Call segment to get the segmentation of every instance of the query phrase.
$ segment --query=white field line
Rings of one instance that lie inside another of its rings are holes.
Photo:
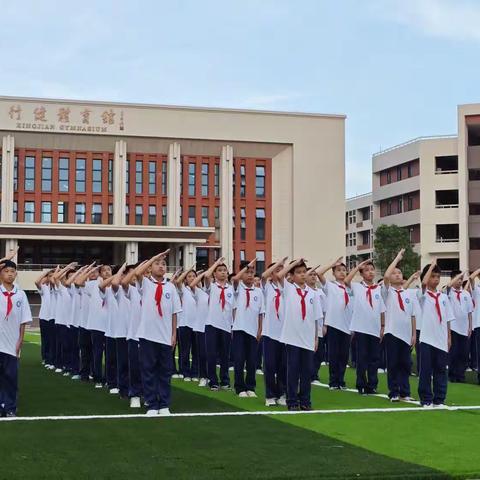
[[[144,414],[94,415],[52,416],[19,417],[7,418],[0,418],[0,422],[25,421],[57,421],[80,420],[107,419],[148,419],[171,418],[206,417],[231,416],[265,416],[288,415],[342,414],[355,413],[359,414],[378,413],[415,412],[429,412],[443,410],[451,411],[470,410],[480,410],[480,405],[475,406],[447,406],[439,408],[397,407],[399,408],[363,408],[341,409],[322,410],[300,411],[243,411],[221,412],[178,413],[162,416],[148,416]]]

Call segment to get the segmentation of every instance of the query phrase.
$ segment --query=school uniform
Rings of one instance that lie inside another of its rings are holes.
[[[143,387],[141,373],[141,361],[139,351],[139,340],[137,332],[140,321],[141,311],[141,297],[139,291],[135,286],[129,285],[124,297],[128,300],[128,304],[126,304],[128,316],[127,338],[128,350],[128,395],[130,398],[139,397],[143,394]]]
[[[205,333],[207,360],[207,372],[209,380],[209,387],[214,388],[219,387],[219,383],[216,371],[217,355],[220,363],[220,386],[225,387],[230,387],[230,380],[228,372],[231,341],[231,332],[233,320],[234,292],[232,285],[226,284],[223,286],[215,282],[210,285],[207,290],[209,294],[209,307],[207,317],[205,324]]]
[[[474,363],[477,370],[477,378],[479,385],[480,383],[480,324],[480,285],[478,284],[472,289],[472,300],[474,307],[472,318],[472,327],[474,331],[475,348],[474,349],[475,358]]]
[[[420,310],[417,297],[413,290],[398,288],[391,286],[382,286],[382,295],[386,307],[385,318],[384,342],[386,347],[386,355],[387,377],[389,392],[389,398],[410,397],[410,387],[409,378],[411,371],[411,340],[414,332],[412,329],[412,317],[417,318]]]
[[[446,398],[447,388],[448,336],[448,323],[455,319],[447,294],[439,292],[432,292],[428,290],[418,292],[419,301],[422,312],[422,323],[420,335],[420,369],[418,391],[422,405],[437,404],[443,404]],[[432,378],[433,380],[433,394],[432,391]]]
[[[78,340],[80,353],[80,368],[79,373],[82,381],[88,381],[93,374],[93,367],[92,344],[91,334],[87,327],[90,298],[85,291],[92,282],[96,283],[95,279],[87,282],[85,287],[79,287],[80,301],[78,307],[80,311],[79,322]]]
[[[209,300],[209,296],[203,288],[196,286],[193,293],[195,301],[195,309],[194,322],[192,327],[194,338],[194,342],[196,346],[193,356],[197,358],[195,362],[198,367],[198,379],[207,379],[207,360],[205,334],[205,321],[208,314],[209,306],[208,304]]]
[[[280,340],[285,318],[285,302],[282,293],[282,287],[268,280],[263,288],[265,303],[265,314],[262,328],[262,332],[264,356],[264,371],[265,393],[267,399],[273,399],[277,400],[286,395],[286,346]]]
[[[287,405],[289,409],[309,409],[311,405],[311,378],[316,338],[316,327],[323,317],[319,303],[316,298],[313,290],[307,286],[302,289],[297,285],[284,280],[283,289],[283,295],[285,303],[285,319],[281,335],[280,341],[286,344],[287,380]]]
[[[170,407],[171,388],[170,383],[172,371],[171,357],[172,347],[172,317],[181,311],[181,304],[177,290],[171,282],[157,281],[144,277],[139,289],[142,300],[140,325],[137,332],[140,342],[140,348],[143,370],[142,375],[144,386],[144,396],[150,410],[157,410]]]
[[[54,328],[55,330],[54,314],[52,308],[52,288],[49,283],[47,284],[42,284],[38,289],[41,299],[41,305],[39,313],[40,330],[41,330],[42,359],[46,365],[54,365],[55,353],[55,345]]]
[[[254,392],[256,385],[255,373],[256,367],[258,342],[257,338],[259,326],[259,317],[265,313],[263,294],[260,288],[256,287],[248,287],[241,281],[235,291],[235,307],[234,320],[232,330],[232,346],[234,357],[234,387],[237,394],[244,392]],[[246,368],[246,375],[243,373]]]
[[[469,346],[468,342],[469,330],[469,317],[473,311],[473,303],[470,294],[464,290],[458,290],[450,287],[447,292],[455,319],[451,323],[451,348],[449,354],[449,364],[448,375],[451,382],[465,382],[465,373],[468,361]]]
[[[32,319],[30,308],[27,297],[24,291],[15,286],[12,291],[7,291],[2,284],[0,287],[0,416],[11,415],[15,415],[17,408],[18,386],[18,360],[16,352],[16,345],[20,337],[20,328],[22,324],[31,323]]]
[[[328,281],[322,287],[327,299],[325,318],[324,322],[328,329],[327,339],[328,343],[329,381],[330,388],[341,388],[345,387],[345,372],[349,354],[350,340],[350,327],[352,312],[352,302],[346,286],[337,282],[332,282]]]
[[[314,355],[312,376],[311,379],[313,381],[319,381],[319,372],[321,364],[325,359],[325,351],[323,329],[323,317],[321,322],[319,322],[318,329],[318,347]],[[326,296],[322,289],[314,289],[317,303],[318,302],[323,316],[326,311]]]
[[[107,287],[104,292],[100,293],[104,303],[104,307],[107,312],[107,319],[105,333],[105,375],[107,386],[109,390],[118,388],[117,357],[117,349],[115,333],[115,326],[118,322],[119,314],[118,302],[117,302],[115,293],[111,287]]]
[[[90,332],[92,344],[93,372],[93,379],[96,384],[100,384],[104,382],[103,363],[103,359],[105,348],[105,331],[107,327],[107,319],[108,315],[104,300],[100,294],[99,284],[103,281],[100,277],[92,282],[87,282],[85,286],[85,292],[89,298],[89,302],[87,322],[87,330]]]
[[[196,302],[190,287],[183,285],[179,288],[181,297],[182,309],[178,316],[178,322],[177,326],[178,332],[179,362],[179,372],[186,378],[196,377],[198,374],[198,368],[193,361],[194,357],[192,350],[194,347],[192,326],[195,322]],[[192,363],[190,359],[192,352]]]
[[[109,312],[109,321],[111,336],[115,339],[116,357],[116,382],[121,397],[127,397],[129,389],[128,370],[128,348],[127,337],[129,317],[129,300],[126,298],[124,289],[120,288],[115,292],[109,288],[113,298],[116,304],[110,313],[110,307],[107,305]]]
[[[351,324],[351,331],[355,333],[357,353],[356,362],[356,388],[361,393],[375,393],[378,383],[378,368],[380,357],[380,342],[381,314],[385,312],[385,306],[381,294],[381,290],[379,285],[368,285],[363,282],[350,284],[353,297],[353,310]]]
[[[72,284],[69,289],[71,297],[71,319],[69,331],[69,344],[71,353],[70,356],[70,370],[73,376],[79,375],[80,371],[80,358],[79,335],[79,327],[81,320],[81,308],[82,296],[81,289]]]
[[[64,285],[60,284],[54,290],[57,297],[55,318],[57,342],[56,362],[55,367],[68,373],[71,371],[71,341],[69,329],[71,318],[71,306],[72,308],[70,291]]]

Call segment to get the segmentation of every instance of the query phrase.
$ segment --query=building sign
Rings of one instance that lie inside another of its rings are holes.
[[[0,118],[4,120],[0,128],[34,131],[48,131],[82,133],[122,133],[125,128],[124,110],[120,109],[102,106],[60,105],[45,103],[32,103],[2,102]]]

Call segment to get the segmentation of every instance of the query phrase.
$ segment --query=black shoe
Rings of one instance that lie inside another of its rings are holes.
[[[7,412],[6,415],[7,418],[12,418],[16,417],[16,412]]]
[[[301,411],[310,411],[312,410],[311,406],[307,405],[301,405],[300,408]]]
[[[365,390],[366,394],[371,395],[377,394],[377,390],[374,388],[368,388],[366,389]]]

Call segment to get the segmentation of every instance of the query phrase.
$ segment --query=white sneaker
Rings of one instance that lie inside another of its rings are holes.
[[[400,401],[404,401],[409,402],[415,401],[415,398],[414,398],[410,396],[405,396],[407,397],[400,397]]]
[[[91,375],[90,374],[88,378],[90,379],[88,380],[93,380],[93,376]]]
[[[311,382],[312,385],[316,385],[320,386],[321,384],[322,383],[318,380],[315,380]]]
[[[193,381],[191,382],[198,382],[199,380],[199,378],[195,377],[194,376],[191,380]]]
[[[468,372],[472,372],[473,371],[470,367],[465,370]]]
[[[56,368],[55,371],[55,373],[61,373],[64,371],[60,368]]]
[[[199,382],[198,386],[201,387],[206,387],[207,385],[207,379],[203,378],[202,377],[199,381]]]
[[[130,408],[140,408],[141,406],[141,404],[140,397],[133,397],[131,398],[130,399]]]
[[[171,415],[169,408],[161,408],[158,412],[159,415],[163,416],[167,416]]]
[[[160,413],[159,412],[158,410],[150,409],[151,410],[147,410],[146,415],[146,416],[153,417],[151,416],[156,416]]]
[[[184,375],[182,374],[178,374],[178,378],[181,379],[185,378],[184,377]]]
[[[257,398],[257,396],[255,392],[253,391],[248,391],[246,392],[248,396],[248,397],[253,398]]]
[[[377,371],[377,373],[384,373],[384,369],[380,368],[378,368]]]
[[[180,376],[179,374],[173,374],[172,377],[173,379],[177,379],[181,377]]]
[[[433,408],[439,409],[443,409],[448,408],[446,407],[448,406],[443,403],[439,404],[433,404]]]
[[[113,395],[114,394],[119,394],[119,389],[117,388],[111,388],[109,391],[109,393]]]
[[[51,368],[50,367],[50,365],[48,364],[44,364],[44,367],[47,369]]]
[[[80,378],[80,375],[74,375],[70,378],[73,380],[80,380],[81,376]]]
[[[265,406],[269,407],[270,406],[275,406],[277,404],[275,400],[276,399],[271,398],[267,398],[265,402]]]
[[[400,400],[401,399],[397,396],[394,396],[390,398],[390,402],[394,403],[395,402],[399,402]]]
[[[324,360],[322,363],[321,361],[321,366],[326,366],[326,362]]]
[[[95,386],[96,389],[100,389],[103,388],[103,385],[100,383],[96,383]]]
[[[62,374],[64,375],[62,376],[66,377],[70,376],[70,373],[68,372],[66,372]]]
[[[243,391],[239,393],[238,396],[238,397],[243,398],[248,398],[249,396],[247,392],[245,391]]]
[[[284,395],[282,396],[276,400],[277,405],[284,406],[286,406],[287,405],[286,398]]]
[[[257,369],[256,371],[256,375],[263,375],[263,371],[261,369]]]
[[[434,406],[430,403],[425,403],[427,404],[423,404],[422,407],[428,409],[432,409],[433,407]]]
[[[50,370],[55,370],[55,366],[53,365],[51,365],[47,368]]]
[[[229,367],[229,371],[234,371],[234,367],[232,366],[233,367]]]
[[[189,377],[184,377],[183,381],[184,380],[186,382],[190,382],[193,380]]]

